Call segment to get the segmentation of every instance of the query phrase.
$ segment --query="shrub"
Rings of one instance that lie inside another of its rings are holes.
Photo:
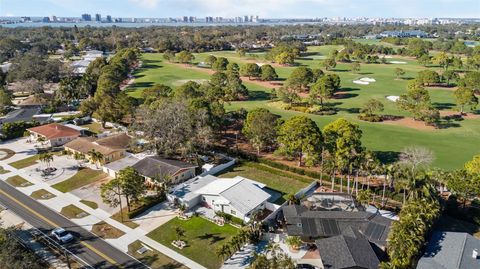
[[[382,116],[378,115],[373,115],[361,114],[357,117],[361,120],[371,122],[379,122],[383,121],[383,120]]]

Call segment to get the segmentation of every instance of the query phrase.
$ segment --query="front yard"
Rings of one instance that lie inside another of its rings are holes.
[[[107,174],[103,173],[102,170],[95,170],[88,168],[81,168],[75,175],[68,179],[51,186],[60,191],[65,193],[89,184],[101,179],[107,177]]]
[[[145,264],[152,268],[159,269],[186,269],[188,268],[179,263],[158,251],[157,251],[152,248],[147,246],[151,250],[147,250],[143,253],[139,253],[139,251],[143,246],[140,241],[136,241],[128,246],[128,253]]]
[[[208,268],[220,268],[223,260],[215,254],[218,247],[228,242],[231,237],[239,232],[239,230],[231,225],[219,226],[207,220],[200,217],[194,217],[189,220],[180,220],[178,217],[173,219],[149,233],[147,236],[172,249]],[[180,239],[186,241],[187,245],[184,249],[178,249],[171,244],[173,240],[177,240],[176,230],[177,226],[185,230],[185,236]]]

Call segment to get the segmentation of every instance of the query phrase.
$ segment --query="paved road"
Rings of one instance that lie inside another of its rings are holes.
[[[66,246],[70,251],[95,268],[108,269],[118,268],[133,269],[143,269],[148,268],[137,260],[117,249],[98,237],[62,216],[17,190],[5,182],[0,179],[0,203],[27,221],[33,226],[45,233],[49,233],[54,227],[62,227],[69,231],[75,236],[76,240]]]

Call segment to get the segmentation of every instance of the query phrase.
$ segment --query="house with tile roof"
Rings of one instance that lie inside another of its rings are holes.
[[[64,125],[55,123],[48,124],[39,126],[27,129],[30,134],[32,140],[37,141],[42,140],[50,146],[52,147],[61,146],[77,138],[81,135],[80,131]]]
[[[88,137],[79,137],[74,140],[69,142],[64,146],[66,150],[72,154],[76,153],[85,156],[85,158],[89,160],[89,152],[94,151],[99,152],[103,155],[103,159],[99,163],[104,164],[121,159],[126,156],[126,152],[130,145],[132,140],[130,136],[125,133],[120,133],[102,138]]]

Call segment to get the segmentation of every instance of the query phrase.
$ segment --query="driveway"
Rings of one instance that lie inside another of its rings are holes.
[[[72,194],[76,196],[82,200],[86,200],[94,202],[98,205],[99,208],[105,211],[111,215],[119,211],[119,207],[113,208],[103,202],[101,196],[101,192],[100,188],[102,184],[108,182],[109,178],[107,177],[97,181],[88,185],[81,187],[70,192]],[[123,205],[127,205],[126,204],[125,200],[121,199],[123,200]]]
[[[69,156],[58,156],[54,155],[50,166],[56,168],[56,171],[52,172],[50,175],[46,176],[42,175],[42,170],[46,168],[46,164],[39,161],[34,165],[21,169],[22,172],[38,179],[40,179],[50,185],[58,183],[70,178],[75,175],[78,171],[78,164],[76,160]]]
[[[9,149],[15,152],[15,155],[5,160],[5,162],[10,163],[14,162],[18,160],[24,159],[31,156],[36,154],[38,152],[37,151],[35,147],[35,143],[27,143],[27,138],[20,138],[18,139],[11,140],[4,142],[0,143],[0,149],[2,148]]]
[[[172,207],[170,202],[167,201],[156,205],[152,207],[148,210],[135,218],[134,219],[135,223],[139,224],[141,229],[146,232],[150,232],[174,218],[178,215],[175,208]]]

